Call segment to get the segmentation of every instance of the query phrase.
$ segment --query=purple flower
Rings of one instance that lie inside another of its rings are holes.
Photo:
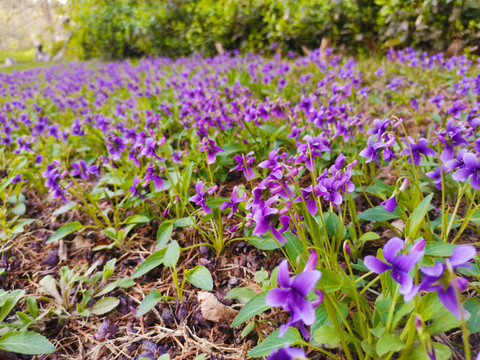
[[[308,212],[313,216],[315,216],[318,210],[317,205],[315,199],[316,196],[320,195],[319,187],[318,186],[311,186],[307,188],[302,188],[301,191],[302,195],[298,197],[293,201],[297,203],[304,201]]]
[[[453,103],[453,106],[448,109],[448,113],[452,115],[457,120],[459,120],[461,116],[462,111],[468,108],[468,104],[460,102],[462,101],[460,100],[458,100]]]
[[[314,95],[308,96],[310,97],[305,97],[305,95],[302,95],[301,101],[298,106],[298,108],[302,110],[307,114],[313,113],[315,110],[313,103],[314,103],[316,99]]]
[[[434,184],[437,189],[441,190],[442,188],[442,179],[441,170],[440,166],[438,166],[432,171],[430,171],[425,174],[428,177],[432,179]],[[443,166],[442,165],[442,170],[445,171],[445,167]]]
[[[394,212],[397,206],[396,195],[394,194],[388,199],[382,202],[380,205],[384,206],[385,210],[386,211],[390,213]]]
[[[242,198],[238,196],[238,186],[235,186],[232,191],[231,198],[230,196],[230,201],[226,201],[220,205],[220,210],[225,210],[228,208],[232,209],[231,210],[230,214],[226,217],[230,218],[232,217],[234,213],[238,210],[240,202],[241,203],[246,201]]]
[[[435,104],[439,110],[441,107],[442,104],[443,106],[444,100],[443,102],[444,95],[438,95],[429,99],[428,101]]]
[[[106,142],[106,145],[110,154],[111,154],[111,159],[115,161],[119,160],[122,154],[122,153],[126,148],[126,146],[124,142],[121,137],[115,136],[111,138],[111,140]]]
[[[326,200],[338,206],[342,203],[342,195],[338,192],[339,186],[343,185],[343,181],[335,180],[334,176],[329,178],[324,178],[318,185],[319,189],[318,191],[319,195],[323,196],[325,200]]]
[[[92,174],[98,176],[100,175],[100,169],[99,167],[95,165],[87,166],[85,160],[81,160],[77,163],[72,163],[73,170],[70,173],[71,176],[80,176],[80,178],[85,180],[89,180],[89,174]]]
[[[246,155],[237,155],[233,156],[233,159],[237,162],[237,166],[229,171],[238,171],[242,170],[244,175],[247,180],[251,180],[254,178],[255,174],[253,170],[251,169],[250,165],[254,162],[255,158],[256,157],[252,156],[254,154],[253,150]]]
[[[411,105],[414,109],[414,110],[418,111],[419,110],[419,106],[418,102],[416,98],[413,98],[410,103]]]
[[[132,185],[129,189],[130,193],[131,191],[131,197],[138,196],[143,199],[145,199],[145,197],[141,195],[141,187],[139,190],[138,186],[141,181],[139,177],[135,176],[133,180]]]
[[[468,262],[474,258],[477,252],[475,247],[471,245],[462,245],[454,248],[452,256],[443,263],[438,263],[431,267],[423,267],[419,269],[425,276],[422,282],[418,285],[414,286],[406,297],[406,301],[411,300],[421,290],[429,292],[437,292],[440,301],[452,314],[458,318],[466,317],[465,309],[460,305],[460,301],[456,291],[464,291],[468,284],[467,279],[455,277],[454,272],[458,267],[472,267]]]
[[[367,147],[364,149],[359,153],[360,156],[367,159],[366,162],[367,163],[374,161],[378,164],[378,155],[377,151],[386,145],[378,141],[372,144],[374,140],[375,136],[370,136],[367,141]]]
[[[268,232],[272,228],[271,221],[271,216],[276,214],[279,212],[278,209],[269,207],[278,199],[278,196],[274,196],[266,201],[260,200],[258,204],[254,204],[252,208],[252,212],[250,218],[255,222],[255,226],[253,231],[253,235],[262,235]]]
[[[472,188],[477,190],[480,189],[480,163],[476,155],[468,152],[463,155],[463,162],[464,166],[459,169],[452,174],[452,178],[457,181],[465,181],[471,176],[471,184]]]
[[[207,193],[207,190],[204,190],[204,184],[202,181],[198,181],[196,185],[196,195],[192,196],[189,200],[189,201],[193,202],[198,206],[202,206],[203,211],[206,213],[210,213],[213,211],[206,204],[205,194]]]
[[[277,279],[281,288],[274,288],[267,293],[266,300],[267,305],[274,307],[280,307],[290,312],[291,317],[288,322],[280,327],[280,336],[282,336],[290,326],[300,325],[300,329],[304,334],[304,329],[303,325],[311,326],[315,320],[315,314],[314,307],[319,306],[323,298],[323,294],[318,290],[318,298],[313,302],[308,302],[305,298],[315,287],[321,276],[321,272],[315,269],[317,261],[317,254],[312,252],[303,271],[292,279],[289,274],[289,265],[287,259],[283,260],[278,268]]]
[[[162,190],[164,187],[164,182],[162,178],[156,174],[154,168],[153,164],[149,164],[151,165],[147,168],[147,173],[143,180],[144,181],[143,188],[147,187],[150,181],[153,180],[155,188],[158,190]]]
[[[202,152],[206,152],[207,161],[209,165],[213,164],[215,162],[216,158],[216,154],[220,152],[223,152],[224,150],[215,144],[215,141],[207,138],[203,138],[203,143],[200,147],[199,150]]]
[[[306,353],[301,349],[296,348],[292,348],[287,345],[285,347],[274,350],[272,352],[268,357],[267,360],[300,360],[305,358],[306,360]]]
[[[412,157],[413,159],[413,164],[419,167],[421,160],[421,156],[422,154],[426,156],[435,155],[436,153],[434,150],[428,147],[428,140],[424,138],[420,138],[416,145],[410,137],[405,142],[406,146],[404,150],[399,153],[403,156],[407,156],[410,155],[407,160],[408,164],[412,164]]]
[[[381,274],[391,269],[391,276],[393,280],[401,285],[400,289],[400,293],[404,295],[408,294],[412,289],[413,285],[413,281],[408,273],[417,263],[424,254],[423,247],[425,243],[425,240],[420,240],[420,245],[418,245],[407,255],[401,253],[405,246],[404,241],[397,237],[393,237],[385,245],[383,249],[383,255],[387,263],[373,256],[366,256],[364,259],[364,263],[367,268],[374,273]]]

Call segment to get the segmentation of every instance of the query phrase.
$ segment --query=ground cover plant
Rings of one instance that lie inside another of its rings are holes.
[[[480,125],[480,71],[475,59],[422,53],[409,49],[389,52],[383,59],[356,61],[330,49],[324,53],[316,49],[306,57],[228,53],[214,57],[156,58],[117,62],[77,62],[0,74],[0,196],[1,202],[0,349],[7,358],[75,359],[183,359],[267,357],[271,359],[474,359],[480,350],[480,262],[477,254],[480,219],[478,196],[480,173],[478,129]]]

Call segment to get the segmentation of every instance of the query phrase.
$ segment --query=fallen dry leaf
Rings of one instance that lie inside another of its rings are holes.
[[[218,301],[214,294],[204,291],[200,291],[197,297],[200,304],[200,309],[204,319],[215,322],[230,322],[237,315],[237,311],[225,305]]]

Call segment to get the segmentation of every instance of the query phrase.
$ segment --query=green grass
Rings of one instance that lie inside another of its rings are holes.
[[[22,63],[33,62],[34,58],[35,50],[34,48],[30,48],[32,49],[21,51],[12,51],[0,50],[0,64],[4,64],[5,60],[7,57],[11,57],[15,59],[18,63]]]

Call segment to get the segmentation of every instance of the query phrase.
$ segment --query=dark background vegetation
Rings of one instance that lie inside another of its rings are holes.
[[[373,51],[396,47],[412,46],[427,50],[444,50],[455,41],[474,50],[480,39],[480,2],[476,0],[305,0],[224,0],[220,1],[202,0],[170,0],[166,1],[148,0],[76,0],[68,2],[73,37],[70,44],[80,57],[112,59],[150,55],[155,56],[180,56],[198,52],[208,55],[217,53],[219,43],[224,50],[261,51],[270,48],[275,42],[278,49],[300,51],[304,48],[311,49],[319,47],[322,37],[327,37],[332,45],[365,54]]]

